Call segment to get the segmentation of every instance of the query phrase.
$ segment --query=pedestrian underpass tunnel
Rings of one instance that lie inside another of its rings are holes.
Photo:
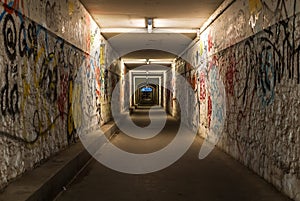
[[[181,2],[174,0],[98,0],[46,0],[5,0],[0,3],[0,150],[0,200],[70,200],[273,200],[300,200],[300,2],[296,0],[195,0]],[[117,188],[119,193],[112,191]]]

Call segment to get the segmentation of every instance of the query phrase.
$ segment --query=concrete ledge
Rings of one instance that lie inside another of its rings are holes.
[[[18,179],[10,184],[0,195],[0,201],[49,201],[54,199],[58,193],[62,191],[63,187],[67,185],[87,162],[92,157],[80,142],[70,146],[70,147],[49,159],[46,163],[35,169],[27,172]],[[104,135],[109,136],[115,132],[116,128],[115,124],[113,122],[109,122],[101,127],[101,130],[106,134]]]

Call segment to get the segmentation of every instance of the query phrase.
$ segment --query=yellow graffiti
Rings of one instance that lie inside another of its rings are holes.
[[[73,116],[74,124],[76,129],[80,128],[82,125],[82,110],[80,101],[81,99],[81,90],[82,90],[80,85],[79,84],[75,84],[73,93],[73,97],[72,106]]]
[[[27,98],[30,94],[30,86],[26,80],[25,79],[26,76],[25,73],[22,73],[21,78],[22,76],[23,88],[23,98],[21,102],[21,112],[23,113],[23,117],[25,117],[24,110],[25,112],[25,103]],[[24,137],[27,136],[28,130],[27,132],[26,122],[27,121],[23,120],[23,135]],[[27,69],[28,68],[27,63],[28,62],[24,62],[24,64],[23,69]]]
[[[249,9],[251,14],[255,14],[261,10],[262,9],[262,5],[261,0],[249,0]]]
[[[73,115],[72,106],[73,86],[73,81],[70,81],[69,86],[69,104],[68,108],[69,106],[68,115],[68,126],[67,124],[68,130],[68,135],[72,135],[73,132],[75,128],[74,125]]]
[[[41,49],[38,51],[37,56],[35,60],[34,71],[33,75],[34,81],[34,85],[36,90],[39,91],[40,91],[39,88],[39,82],[37,76],[37,64],[41,56],[45,51],[45,50],[42,46]],[[37,108],[39,105],[39,97],[37,96],[35,96],[35,100]],[[40,133],[42,130],[42,124],[39,120],[38,125],[39,127],[38,128]]]
[[[73,1],[69,1],[68,7],[69,9],[69,15],[72,15],[74,11],[74,2]]]
[[[102,44],[100,46],[100,64],[103,65],[105,64],[105,46],[106,45]]]
[[[199,52],[200,56],[202,56],[204,52],[204,45],[202,40],[200,40],[199,48]]]

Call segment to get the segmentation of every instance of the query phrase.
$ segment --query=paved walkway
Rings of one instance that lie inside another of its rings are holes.
[[[187,153],[179,160],[169,167],[158,172],[142,175],[133,175],[116,172],[102,165],[93,159],[75,180],[57,199],[59,201],[91,201],[95,200],[108,201],[288,201],[288,199],[259,177],[221,151],[216,148],[208,157],[202,160],[198,160],[198,154],[203,140],[197,137]],[[131,138],[121,132],[112,140],[113,144],[127,151],[137,153],[149,153],[160,149],[171,142],[178,128],[178,122],[169,117],[165,127],[160,134],[153,138],[148,140],[139,140]],[[137,109],[132,116],[137,125],[145,126],[150,122],[147,118],[147,110],[143,109]]]

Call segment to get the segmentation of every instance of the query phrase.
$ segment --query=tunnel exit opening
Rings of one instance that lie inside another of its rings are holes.
[[[158,92],[159,94],[158,86],[153,84],[149,84],[138,88],[140,89],[137,91],[138,95],[137,94],[138,100],[138,105],[147,106],[153,106],[158,105],[159,99],[158,101],[159,96]]]

